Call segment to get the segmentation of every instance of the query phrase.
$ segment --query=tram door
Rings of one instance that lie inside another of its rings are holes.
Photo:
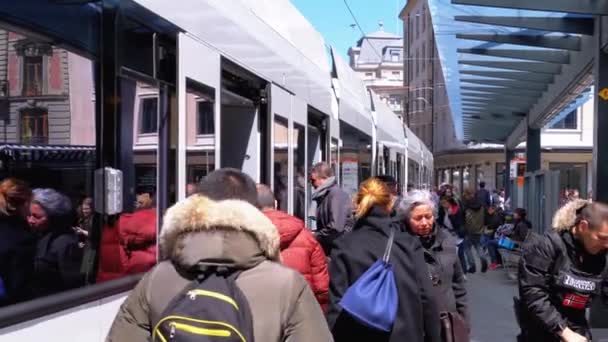
[[[221,80],[222,84],[221,97],[221,131],[220,135],[221,149],[221,167],[229,167],[239,169],[250,176],[257,182],[270,183],[269,171],[270,149],[265,148],[270,141],[269,133],[268,112],[267,83],[256,76],[226,59],[222,59],[222,73]]]

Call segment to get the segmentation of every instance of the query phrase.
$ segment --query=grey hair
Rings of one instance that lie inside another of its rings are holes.
[[[62,218],[72,214],[72,204],[70,199],[65,195],[53,189],[47,188],[39,188],[33,190],[33,195],[32,202],[39,204],[50,218]]]
[[[428,190],[410,190],[406,195],[401,201],[397,210],[398,216],[406,220],[409,219],[410,213],[412,209],[420,205],[425,205],[429,206],[432,210],[434,215],[436,216],[436,206],[431,194]]]

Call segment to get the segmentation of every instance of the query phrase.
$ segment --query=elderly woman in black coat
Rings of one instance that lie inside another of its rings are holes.
[[[435,205],[428,191],[415,190],[409,192],[402,202],[399,208],[400,215],[405,218],[405,225],[410,232],[418,237],[424,249],[425,260],[434,288],[434,294],[439,307],[440,311],[445,312],[458,313],[468,324],[467,297],[464,274],[458,256],[456,241],[446,230],[435,224]]]

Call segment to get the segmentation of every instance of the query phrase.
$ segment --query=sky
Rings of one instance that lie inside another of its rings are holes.
[[[361,32],[357,26],[351,27],[355,22],[349,12],[343,0],[290,0],[299,10],[325,38],[326,44],[333,46],[348,60],[348,49],[356,43],[362,36]],[[383,30],[402,36],[402,21],[397,17],[405,5],[406,0],[346,0],[365,33],[370,33],[378,30],[380,20],[385,25]]]

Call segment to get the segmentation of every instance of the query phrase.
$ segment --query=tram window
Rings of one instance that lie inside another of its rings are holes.
[[[215,169],[215,110],[215,89],[192,80],[188,78],[186,91],[187,151],[186,157],[187,171],[187,185],[186,194],[191,196],[196,190],[196,185],[209,173]]]
[[[274,144],[273,148],[274,162],[274,191],[277,201],[278,209],[287,212],[288,208],[288,141],[288,120],[275,115],[274,124]]]
[[[0,254],[3,258],[0,268],[0,280],[4,285],[4,292],[0,299],[0,307],[49,295],[83,286],[94,281],[94,257],[97,246],[93,238],[98,229],[93,223],[94,205],[93,179],[96,151],[96,121],[94,61],[51,43],[41,35],[31,36],[12,30],[0,29],[0,55],[0,70],[4,71],[8,81],[4,101],[8,101],[6,119],[0,121],[4,135],[0,148],[0,180],[4,186],[28,195],[34,189],[31,203],[19,203],[20,209],[0,218],[3,228],[0,233],[0,241],[21,241],[9,246],[0,246]],[[59,239],[63,243],[54,245]],[[52,238],[61,235],[62,239]]]
[[[306,207],[305,196],[308,178],[307,177],[305,161],[306,154],[305,141],[305,126],[299,124],[294,122],[294,126],[292,140],[292,144],[294,159],[294,187],[293,191],[294,215],[300,219],[305,220],[306,214]]]

